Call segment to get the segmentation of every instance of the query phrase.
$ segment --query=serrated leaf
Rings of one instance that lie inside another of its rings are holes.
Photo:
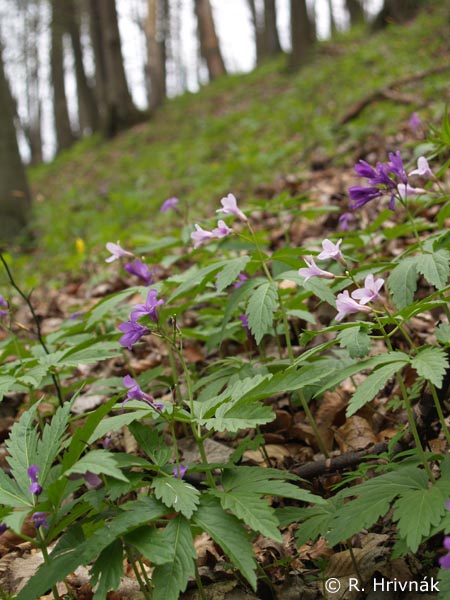
[[[45,424],[42,434],[42,438],[37,442],[36,463],[40,468],[39,477],[39,482],[44,482],[56,457],[60,451],[63,438],[66,436],[67,425],[70,413],[72,402],[66,402],[63,406],[58,408],[50,423]]]
[[[256,589],[256,563],[250,538],[248,533],[237,518],[225,512],[217,499],[203,494],[199,507],[193,518],[194,523],[208,533],[215,542],[219,545],[235,566],[247,580],[255,591]]]
[[[444,345],[450,345],[450,324],[445,323],[441,323],[435,330],[435,335],[438,342]]]
[[[395,305],[400,309],[405,308],[413,302],[414,296],[417,286],[417,271],[416,262],[414,257],[407,257],[400,262],[392,271],[388,279],[387,284],[389,290],[393,298]]]
[[[144,451],[151,460],[156,464],[163,467],[169,460],[172,454],[171,448],[167,446],[161,434],[156,430],[136,421],[130,424],[129,429],[136,440],[140,449]]]
[[[404,538],[408,547],[412,552],[416,552],[424,537],[429,535],[432,526],[439,524],[442,516],[446,510],[445,504],[446,498],[440,489],[433,485],[431,488],[426,489],[412,490],[403,494],[394,504],[394,515],[393,519],[398,522],[398,527],[400,535]]]
[[[117,590],[120,582],[120,579],[123,574],[123,552],[121,540],[116,540],[102,551],[92,567],[90,572],[92,579],[92,585],[98,584],[93,600],[102,600],[107,597],[107,593],[111,590]]]
[[[319,536],[325,536],[330,530],[331,524],[337,509],[332,502],[328,501],[323,505],[319,505],[311,507],[297,509],[299,512],[296,519],[300,524],[296,534],[297,547],[299,547],[310,540],[314,543]]]
[[[124,540],[135,547],[145,558],[149,560],[155,565],[159,565],[173,561],[174,555],[174,550],[172,545],[168,543],[167,537],[164,536],[162,531],[153,527],[147,526],[143,526],[126,535]]]
[[[339,342],[341,347],[347,348],[351,358],[363,358],[368,354],[370,347],[370,338],[366,330],[361,328],[358,324],[358,326],[344,329],[338,334],[337,339]]]
[[[221,260],[201,268],[199,268],[195,265],[185,272],[179,277],[171,277],[169,281],[183,280],[181,284],[173,293],[167,301],[169,303],[183,294],[188,291],[207,282],[211,278],[213,273],[219,270],[227,265],[229,261],[228,260]]]
[[[428,282],[433,285],[439,290],[445,287],[448,283],[448,279],[450,275],[450,265],[449,261],[450,257],[450,253],[445,249],[441,249],[431,254],[421,254],[416,257],[416,263],[418,272],[423,275]]]
[[[192,515],[195,511],[199,501],[200,492],[190,484],[178,478],[172,477],[155,477],[152,482],[152,486],[156,497],[162,501],[165,505],[176,510],[177,512],[181,512],[186,518],[190,519]]]
[[[387,381],[400,369],[403,363],[399,362],[396,362],[391,364],[385,365],[377,369],[367,377],[365,381],[357,388],[350,401],[346,411],[346,416],[349,417],[356,413],[361,408],[368,403],[371,402],[378,392],[385,386]]]
[[[89,340],[65,352],[59,359],[57,364],[61,366],[77,366],[82,363],[85,364],[96,363],[101,360],[106,360],[119,355],[121,351],[120,347],[116,341],[112,342],[106,341],[95,341]]]
[[[106,450],[98,449],[89,452],[63,473],[67,476],[73,473],[83,474],[89,471],[91,473],[99,475],[102,474],[107,475],[122,481],[128,482],[128,480],[118,467],[113,454]]]
[[[328,284],[320,278],[311,278],[307,282],[303,282],[304,289],[310,291],[321,300],[327,303],[331,306],[335,307],[335,303],[336,301],[334,293],[331,290]]]
[[[247,264],[250,260],[250,256],[242,256],[229,261],[227,265],[222,269],[217,277],[216,282],[216,288],[218,292],[220,292],[230,285],[235,282],[239,274],[244,271]]]
[[[217,410],[215,417],[203,420],[199,420],[208,430],[236,432],[242,429],[251,428],[271,422],[275,418],[275,414],[270,406],[266,406],[258,403],[244,404],[238,403],[230,407],[226,404],[221,405]]]
[[[153,600],[178,600],[180,593],[186,589],[189,578],[194,576],[195,572],[195,565],[194,561],[197,556],[193,542],[192,535],[189,522],[179,514],[176,518],[169,522],[163,534],[167,545],[170,545],[173,549],[173,559],[171,562],[156,566],[152,575],[152,582],[154,585]]]
[[[17,508],[29,508],[33,506],[33,502],[27,489],[25,494],[18,486],[16,482],[9,477],[3,470],[0,470],[0,504],[10,507]]]
[[[273,509],[268,505],[267,501],[261,498],[259,493],[248,492],[241,488],[217,493],[223,508],[230,511],[253,530],[275,541],[282,542],[283,539],[278,528],[279,524]]]
[[[274,282],[265,282],[257,288],[250,298],[247,304],[246,311],[249,327],[255,338],[256,343],[259,344],[264,335],[273,330],[273,314],[277,307],[277,290]]]
[[[34,463],[37,455],[38,435],[37,428],[35,424],[36,405],[24,412],[19,421],[14,424],[10,436],[6,442],[6,446],[10,455],[7,460],[11,468],[11,472],[21,492],[24,499],[31,499],[33,495],[29,492],[30,480],[27,473],[27,468]]]
[[[127,298],[137,293],[139,293],[142,288],[139,286],[133,286],[135,287],[130,287],[110,295],[99,301],[89,312],[89,316],[87,322],[87,328],[90,328],[98,322],[103,320],[104,316],[111,310],[115,308],[118,304]]]
[[[258,286],[262,282],[266,281],[262,278],[256,277],[250,279],[245,282],[232,293],[226,305],[222,322],[221,339],[223,338],[226,326],[232,316],[238,309],[241,303],[247,300],[247,299],[252,292],[254,288]]]
[[[411,365],[416,370],[419,375],[434,384],[437,388],[441,388],[444,376],[449,366],[447,355],[443,349],[436,346],[428,346],[419,350],[418,354],[411,360]]]

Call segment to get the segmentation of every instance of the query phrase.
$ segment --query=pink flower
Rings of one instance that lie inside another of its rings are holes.
[[[417,165],[417,169],[415,169],[409,173],[409,176],[416,175],[418,175],[424,177],[433,177],[433,174],[430,168],[427,159],[422,156],[418,158]]]
[[[225,237],[231,233],[232,233],[232,229],[228,227],[224,221],[223,220],[219,220],[218,222],[218,226],[212,230],[212,232],[213,236],[217,238],[221,238]]]
[[[335,244],[326,238],[322,243],[323,250],[318,256],[318,260],[324,260],[331,259],[338,260],[343,258],[342,254],[339,248],[342,242],[342,239],[339,239],[337,243]]]
[[[305,263],[308,265],[307,268],[301,268],[297,271],[299,275],[305,278],[305,282],[309,280],[310,278],[315,277],[321,277],[330,279],[334,279],[335,275],[319,268],[316,264],[313,257],[309,256],[304,258]]]
[[[188,467],[187,466],[180,463],[179,466],[174,466],[172,472],[174,477],[179,479],[183,479],[185,474],[188,469]]]
[[[109,242],[106,244],[106,248],[111,254],[111,256],[104,260],[109,263],[122,257],[127,256],[133,256],[133,254],[125,250],[121,247],[119,242],[116,244]]]
[[[179,199],[175,197],[172,197],[163,202],[161,206],[160,211],[162,213],[166,213],[169,209],[177,210],[177,204],[179,203]]]
[[[219,209],[215,212],[222,212],[228,214],[233,214],[239,217],[242,221],[247,222],[247,218],[243,212],[238,208],[236,198],[233,194],[229,193],[228,196],[221,199],[222,209]]]
[[[384,283],[384,279],[380,278],[375,281],[374,277],[371,273],[365,278],[364,287],[353,291],[351,295],[354,300],[359,300],[362,305],[364,305],[377,299],[379,295],[379,291]]]
[[[404,202],[406,200],[408,196],[415,195],[419,195],[427,192],[425,190],[421,188],[415,188],[407,184],[400,183],[397,187],[397,189],[398,193],[400,197]]]
[[[190,237],[194,242],[194,248],[196,249],[211,239],[214,238],[214,234],[211,232],[203,229],[197,224],[195,224],[196,231],[192,232]]]
[[[341,321],[345,317],[350,314],[361,312],[371,312],[371,308],[367,306],[360,304],[351,298],[347,289],[345,291],[337,295],[336,302],[336,306],[338,313],[336,317],[335,316],[336,321]]]

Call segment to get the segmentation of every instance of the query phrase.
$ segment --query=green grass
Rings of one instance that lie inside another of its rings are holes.
[[[295,75],[285,72],[285,56],[249,74],[224,78],[206,87],[198,95],[186,94],[170,101],[149,121],[107,142],[96,137],[84,140],[49,164],[30,170],[30,177],[35,195],[33,229],[36,233],[35,245],[27,253],[12,256],[13,267],[26,285],[56,284],[67,276],[83,274],[84,258],[76,254],[76,239],[81,238],[86,246],[86,253],[101,264],[105,242],[119,240],[127,246],[146,241],[179,225],[174,213],[161,215],[158,208],[166,198],[174,195],[189,203],[192,219],[212,210],[223,195],[231,191],[244,201],[253,196],[258,185],[274,181],[281,175],[291,173],[302,176],[309,171],[313,151],[326,155],[332,165],[349,167],[357,156],[354,149],[371,138],[388,138],[387,150],[402,146],[400,131],[415,109],[430,122],[441,118],[448,88],[448,71],[403,87],[399,92],[414,99],[414,103],[404,104],[385,100],[371,105],[346,126],[338,127],[338,121],[351,105],[371,92],[408,75],[449,61],[450,47],[448,36],[449,10],[441,7],[403,27],[391,27],[380,34],[368,37],[363,31],[355,31],[320,45],[312,63]]]

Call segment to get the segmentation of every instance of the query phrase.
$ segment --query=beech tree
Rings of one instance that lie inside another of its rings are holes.
[[[198,26],[200,49],[201,56],[205,60],[207,67],[210,81],[216,78],[226,74],[226,70],[220,47],[219,40],[216,32],[210,0],[194,0],[194,5]]]
[[[27,223],[31,202],[31,198],[24,168],[21,159],[18,146],[14,122],[15,110],[14,103],[6,77],[3,63],[2,48],[0,45],[0,104],[1,108],[0,115],[0,243],[8,242],[19,233]]]
[[[166,96],[166,41],[169,15],[168,12],[168,0],[147,0],[148,10],[146,33],[147,37],[148,61],[149,93],[149,107],[151,110],[156,108],[162,104]]]
[[[290,69],[296,69],[302,66],[308,61],[312,47],[315,41],[315,29],[314,22],[310,19],[307,8],[306,0],[290,0],[290,20],[291,42],[292,48],[289,63]]]

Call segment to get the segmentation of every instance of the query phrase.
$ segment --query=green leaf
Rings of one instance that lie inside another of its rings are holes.
[[[152,575],[152,582],[154,585],[153,600],[178,600],[180,593],[186,589],[189,578],[194,576],[195,572],[195,565],[194,561],[197,556],[189,523],[183,516],[179,515],[169,523],[164,531],[165,545],[173,548],[173,558],[171,562],[156,566]]]
[[[63,475],[67,476],[73,473],[83,474],[88,471],[95,474],[104,474],[128,483],[128,480],[118,467],[113,454],[106,450],[98,449],[96,450],[91,450],[66,471]]]
[[[417,270],[415,257],[408,257],[401,260],[401,261],[392,271],[388,279],[387,285],[392,296],[395,304],[400,309],[405,308],[413,302],[415,292],[417,285]]]
[[[185,272],[180,276],[171,277],[167,280],[170,282],[177,282],[182,281],[181,285],[177,288],[167,301],[169,304],[175,299],[187,292],[201,285],[205,285],[208,280],[212,278],[212,274],[228,264],[230,260],[226,259],[227,260],[221,260],[202,268],[199,268],[195,265]]]
[[[265,282],[257,288],[250,298],[247,304],[246,311],[249,327],[255,338],[256,343],[259,344],[264,335],[273,330],[273,314],[277,307],[277,290],[274,282]]]
[[[216,288],[218,292],[220,292],[230,285],[235,282],[239,274],[244,271],[247,264],[250,260],[250,256],[242,256],[229,261],[228,263],[219,274],[216,280]]]
[[[22,498],[31,500],[32,494],[29,492],[30,480],[27,473],[27,469],[30,465],[34,464],[37,456],[38,438],[38,431],[35,422],[35,417],[37,405],[24,412],[19,421],[14,424],[10,436],[6,442],[6,446],[10,456],[6,459],[11,468],[11,472],[22,494]]]
[[[347,348],[351,358],[363,358],[368,354],[370,347],[370,338],[366,330],[357,324],[357,326],[344,329],[338,334],[337,339],[339,342],[341,347]]]
[[[172,451],[170,447],[168,447],[162,435],[156,430],[136,421],[130,424],[129,429],[136,440],[140,449],[146,453],[147,455],[156,465],[163,466],[167,464],[172,455]]]
[[[421,254],[416,257],[416,263],[418,272],[423,275],[428,282],[433,285],[439,290],[443,288],[447,285],[450,272],[450,254],[446,249],[441,249],[431,254]]]
[[[113,309],[115,309],[118,304],[127,298],[135,294],[140,292],[142,288],[139,286],[133,286],[135,287],[130,287],[110,295],[99,301],[89,312],[89,316],[86,324],[87,328],[90,328],[100,321],[103,321],[105,315]]]
[[[19,488],[16,482],[12,479],[2,470],[0,470],[0,504],[10,507],[17,508],[30,508],[33,506],[33,502],[27,488],[26,493],[25,493]]]
[[[172,545],[168,543],[168,540],[161,530],[154,527],[144,526],[133,531],[125,536],[125,541],[133,546],[147,559],[155,565],[159,565],[173,561],[174,557],[174,550]]]
[[[178,478],[172,477],[155,477],[152,482],[152,486],[156,497],[162,501],[165,505],[183,514],[186,518],[190,519],[192,515],[195,511],[199,501],[200,492],[190,484]]]
[[[440,323],[440,324],[435,330],[435,334],[437,341],[443,345],[447,346],[450,345],[450,324],[444,323]]]
[[[310,540],[314,543],[319,536],[325,536],[330,530],[331,524],[337,509],[334,503],[328,501],[323,505],[317,505],[312,507],[295,509],[299,512],[295,519],[300,525],[296,533],[297,546],[299,547]]]
[[[271,422],[275,418],[275,414],[270,406],[266,406],[258,403],[244,404],[239,403],[231,406],[227,404],[223,404],[219,406],[214,417],[209,419],[201,419],[198,421],[209,430],[221,431],[236,432],[242,429],[251,428]]]
[[[420,376],[434,384],[437,388],[441,388],[444,376],[449,367],[448,358],[444,350],[436,346],[427,346],[427,347],[420,349],[417,355],[411,360],[411,364]]]
[[[423,539],[429,535],[432,526],[439,524],[442,516],[446,511],[445,502],[447,498],[438,487],[432,486],[431,488],[425,489],[411,490],[403,494],[394,504],[394,514],[393,519],[398,522],[398,529],[400,534],[405,540],[408,547],[412,552],[416,552]]]
[[[106,360],[113,358],[121,353],[121,349],[117,342],[118,341],[96,341],[89,340],[76,346],[67,351],[64,355],[60,357],[57,364],[61,366],[77,366],[81,363],[85,364],[96,363],[102,360]]]
[[[217,499],[205,494],[202,497],[198,509],[193,518],[193,522],[209,534],[214,541],[219,545],[235,566],[247,580],[256,592],[256,563],[253,551],[253,547],[248,533],[244,527],[236,517],[225,512]]]
[[[221,338],[223,339],[225,328],[234,313],[239,307],[241,302],[244,302],[250,295],[255,287],[257,287],[261,282],[265,282],[265,279],[259,277],[255,277],[246,281],[232,293],[226,305],[221,326]]]
[[[93,600],[102,600],[107,597],[108,590],[117,590],[120,582],[120,579],[123,574],[123,552],[121,540],[116,540],[102,551],[93,566],[90,572],[92,579],[92,586],[98,584]]]
[[[361,408],[368,403],[372,401],[375,396],[386,384],[390,377],[400,369],[403,363],[397,362],[380,367],[370,374],[366,379],[357,389],[351,399],[346,411],[346,416],[349,417],[356,413]]]
[[[38,441],[36,455],[36,464],[40,467],[39,480],[41,483],[45,481],[52,465],[60,451],[62,442],[66,434],[68,419],[69,419],[72,402],[67,402],[61,407],[59,407],[52,419],[50,424],[47,423],[44,427],[41,440]]]

